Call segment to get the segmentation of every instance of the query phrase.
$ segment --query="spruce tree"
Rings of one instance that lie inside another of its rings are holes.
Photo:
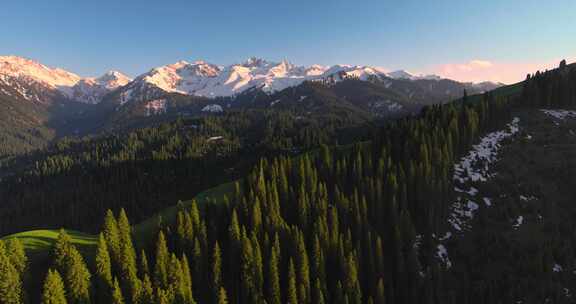
[[[120,262],[120,256],[121,252],[120,248],[121,244],[120,234],[118,224],[112,211],[107,209],[106,215],[104,221],[104,225],[103,230],[104,236],[107,242],[108,248],[111,254],[112,259],[114,265],[118,265]]]
[[[69,301],[70,303],[85,304],[90,303],[90,281],[91,275],[80,253],[72,246],[67,260],[65,280],[68,291]]]
[[[279,273],[278,266],[279,265],[278,258],[276,251],[274,247],[272,247],[270,257],[268,263],[269,264],[267,277],[268,279],[268,291],[267,296],[268,300],[268,304],[281,304],[282,302]]]
[[[26,272],[28,260],[23,246],[21,241],[17,238],[12,238],[6,241],[7,251],[9,255],[11,261],[14,266],[19,273],[22,278]]]
[[[377,285],[375,301],[375,304],[384,304],[386,303],[385,298],[385,294],[384,283],[381,277],[378,281]]]
[[[111,263],[110,257],[107,244],[103,234],[101,233],[99,236],[96,253],[95,262],[96,269],[95,270],[96,279],[97,295],[98,298],[109,299],[110,294],[113,288],[113,281]]]
[[[46,278],[44,282],[41,303],[44,304],[67,304],[65,289],[63,281],[60,275],[57,270],[49,269]]]
[[[217,299],[217,303],[220,304],[228,304],[228,301],[226,292],[224,288],[222,286],[219,290]]]
[[[23,303],[23,295],[22,284],[20,275],[18,271],[14,266],[8,255],[7,251],[6,246],[2,240],[0,240],[0,303],[5,304],[19,304]]]
[[[68,258],[70,254],[71,248],[71,239],[64,229],[60,229],[56,242],[54,245],[53,252],[54,260],[54,264],[57,270],[61,273],[65,273],[67,268]]]
[[[287,293],[287,304],[298,304],[298,294],[296,272],[294,264],[292,259],[290,259],[289,264],[289,268],[287,280],[288,284]]]
[[[214,247],[212,257],[211,285],[211,288],[214,293],[214,300],[218,299],[221,285],[222,287],[222,263],[221,252],[220,247],[218,241],[216,241]]]
[[[156,248],[156,262],[154,272],[155,286],[163,288],[167,288],[168,282],[168,277],[167,270],[169,259],[169,255],[165,237],[163,232],[160,230],[158,237]]]
[[[111,299],[110,303],[113,304],[123,304],[125,303],[124,300],[120,286],[117,279],[114,279],[112,296]]]

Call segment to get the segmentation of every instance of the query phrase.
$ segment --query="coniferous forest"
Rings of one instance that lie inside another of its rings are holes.
[[[551,240],[529,249],[538,259],[514,261],[530,271],[496,277],[478,269],[515,258],[508,255],[520,240],[509,240],[499,234],[476,229],[491,221],[483,211],[471,224],[468,251],[451,246],[452,263],[438,252],[443,233],[452,229],[449,221],[455,197],[454,165],[486,134],[503,129],[518,113],[545,108],[568,109],[576,107],[576,67],[562,63],[558,69],[529,75],[514,94],[502,94],[498,90],[426,107],[417,115],[377,124],[360,124],[344,116],[305,121],[288,111],[242,111],[191,119],[184,119],[114,135],[77,139],[64,139],[49,148],[3,161],[4,175],[0,184],[0,235],[41,228],[62,229],[41,263],[32,263],[39,253],[29,254],[20,238],[0,239],[0,303],[142,303],[262,303],[273,304],[320,303],[351,304],[416,303],[447,304],[515,303],[524,296],[530,297],[525,303],[572,303],[565,290],[576,286],[570,265],[576,265],[576,241],[572,223],[546,226],[548,232],[563,237],[562,241]],[[222,198],[177,203],[174,218],[153,217],[156,213],[182,199],[190,199],[203,190],[225,183],[232,184]],[[75,230],[91,233],[96,243],[86,252],[71,233]],[[546,270],[551,261],[563,261],[567,272],[555,278],[556,270]],[[154,223],[145,236],[133,224],[150,218]],[[576,212],[571,206],[548,213]],[[466,230],[453,237],[466,238]]]

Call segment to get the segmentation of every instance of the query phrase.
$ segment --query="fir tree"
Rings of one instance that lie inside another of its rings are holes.
[[[167,270],[169,259],[169,255],[165,237],[162,231],[160,231],[158,237],[156,248],[156,262],[154,271],[155,285],[163,288],[167,288],[168,282],[168,277]]]
[[[62,278],[59,273],[55,270],[49,269],[46,278],[44,282],[42,296],[42,304],[67,304],[65,289],[64,284]]]
[[[226,292],[224,288],[222,286],[219,290],[217,299],[217,303],[220,304],[228,304],[228,301]]]
[[[111,299],[110,303],[113,304],[123,304],[125,303],[124,300],[120,286],[117,279],[114,279],[112,296]]]
[[[211,284],[211,289],[215,292],[214,299],[217,299],[219,295],[220,289],[222,285],[222,263],[221,252],[220,247],[218,241],[216,241],[213,251],[212,258]]]
[[[274,247],[272,247],[270,257],[268,262],[269,264],[267,277],[268,279],[268,304],[282,304],[282,298],[281,294],[279,273],[278,266],[279,265],[276,251]]]
[[[287,293],[287,303],[290,304],[298,304],[298,294],[296,272],[294,264],[292,260],[293,259],[290,259],[289,264],[289,268],[287,280],[288,284]]]
[[[67,261],[65,279],[70,303],[85,304],[90,303],[90,281],[91,275],[80,253],[73,247],[71,247]]]
[[[21,242],[18,238],[12,238],[6,241],[7,251],[9,255],[11,261],[14,266],[22,278],[26,272],[28,260],[23,246]]]
[[[97,295],[98,298],[108,299],[112,290],[113,286],[113,282],[111,262],[107,244],[103,234],[101,233],[99,236],[96,253],[95,262],[96,268],[95,273],[96,277]]]
[[[0,303],[7,304],[19,304],[23,303],[23,295],[22,284],[20,275],[18,271],[14,266],[8,255],[7,251],[6,246],[2,240],[0,240]]]

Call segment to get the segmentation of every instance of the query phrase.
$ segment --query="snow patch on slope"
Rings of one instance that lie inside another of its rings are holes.
[[[201,111],[204,112],[218,113],[223,112],[223,110],[222,106],[215,104],[211,104],[209,105],[205,105],[207,106],[203,107]]]
[[[166,113],[167,109],[167,101],[164,99],[156,99],[158,100],[153,100],[146,103],[145,108],[147,112],[146,111],[146,116],[157,115]]]
[[[554,118],[559,120],[563,120],[569,118],[575,118],[576,116],[576,111],[564,110],[556,110],[546,109],[542,109],[541,111],[546,114]]]
[[[454,189],[458,192],[467,194],[470,196],[475,196],[479,193],[476,188],[469,186],[468,190],[461,190],[468,182],[483,182],[494,175],[489,172],[491,164],[497,160],[497,156],[503,140],[516,134],[519,130],[519,118],[515,118],[507,126],[505,130],[493,132],[488,134],[481,139],[479,144],[473,146],[470,152],[465,156],[461,158],[460,162],[455,165],[453,178],[455,182],[461,183],[461,186]],[[478,210],[478,204],[472,200],[466,199],[460,196],[452,206],[452,212],[449,218],[449,222],[455,230],[460,231],[464,228],[469,220],[474,216],[474,211]],[[486,205],[492,204],[489,198],[483,198]]]

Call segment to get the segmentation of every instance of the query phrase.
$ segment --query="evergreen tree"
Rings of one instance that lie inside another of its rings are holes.
[[[114,279],[112,296],[111,299],[111,304],[124,304],[124,298],[123,298],[121,289],[117,279]]]
[[[19,304],[23,303],[23,294],[21,278],[19,272],[13,264],[8,254],[6,246],[2,240],[0,240],[0,303],[7,304]]]
[[[107,209],[106,215],[104,221],[104,225],[103,230],[104,236],[107,242],[108,248],[110,252],[114,262],[117,266],[120,262],[120,258],[121,252],[120,248],[121,244],[120,234],[118,224],[112,211]]]
[[[58,236],[53,248],[54,264],[57,270],[61,273],[65,273],[67,268],[68,258],[70,254],[71,250],[71,238],[64,229],[60,229]]]
[[[226,292],[224,288],[222,286],[219,290],[218,294],[217,301],[216,303],[221,304],[228,304],[228,301]]]
[[[90,281],[91,275],[80,253],[73,247],[71,247],[67,260],[65,279],[70,303],[77,304],[85,304],[90,303]]]
[[[289,268],[287,280],[288,284],[287,293],[287,303],[290,304],[298,304],[298,293],[296,277],[296,272],[294,264],[292,260],[293,259],[290,259],[289,264]]]
[[[163,232],[160,230],[158,237],[156,248],[156,261],[154,273],[155,282],[156,286],[163,288],[167,288],[168,282],[168,277],[167,270],[169,259],[169,255],[165,237]]]
[[[55,270],[49,269],[46,278],[44,282],[42,296],[42,304],[67,304],[65,289],[64,284],[62,278],[59,273]]]
[[[279,273],[278,267],[279,263],[276,251],[274,247],[272,247],[270,257],[268,262],[269,262],[268,272],[267,276],[268,280],[268,304],[281,304],[282,302]]]
[[[20,275],[22,278],[26,272],[28,260],[25,252],[24,247],[21,242],[18,238],[11,238],[6,241],[6,245],[9,256],[12,263]]]
[[[222,284],[222,262],[220,246],[217,240],[213,248],[212,260],[211,283],[211,288],[214,292],[214,300],[218,298]]]
[[[111,262],[107,244],[103,234],[101,233],[99,236],[96,253],[95,262],[96,267],[95,274],[96,276],[97,298],[108,299],[113,288],[113,282]]]
[[[384,283],[381,277],[378,281],[377,285],[375,301],[375,304],[386,304],[385,297]]]

